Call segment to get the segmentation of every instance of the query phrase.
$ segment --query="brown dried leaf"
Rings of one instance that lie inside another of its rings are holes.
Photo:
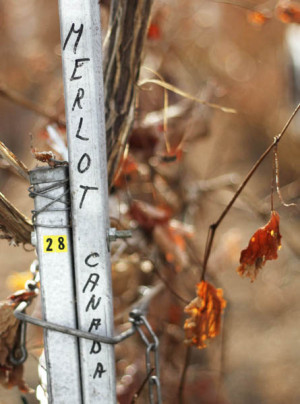
[[[9,355],[13,348],[15,344],[17,336],[17,332],[19,324],[19,320],[15,317],[13,313],[15,306],[9,301],[8,300],[0,302],[0,365],[4,366],[9,364],[8,359]]]
[[[276,211],[272,211],[270,221],[263,227],[258,229],[250,239],[248,247],[241,252],[240,263],[241,265],[237,268],[237,272],[242,276],[250,277],[252,283],[260,270],[265,264],[267,260],[273,260],[278,258],[277,252],[281,247],[281,235],[279,231],[279,216]]]
[[[17,386],[21,392],[26,393],[32,393],[35,391],[31,389],[30,389],[26,382],[25,382],[23,374],[24,373],[24,369],[23,365],[17,365],[19,366],[14,366],[12,370],[8,372],[8,376],[7,385],[4,387],[10,388]]]
[[[197,284],[197,297],[194,299],[186,306],[184,311],[191,316],[185,321],[184,328],[186,336],[185,343],[196,346],[197,348],[201,349],[206,347],[206,340],[214,338],[220,333],[221,325],[221,315],[226,306],[226,302],[223,298],[223,293],[222,289],[217,289],[212,285],[206,281],[202,281]]]

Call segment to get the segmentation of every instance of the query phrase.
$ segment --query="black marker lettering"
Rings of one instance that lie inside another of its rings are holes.
[[[78,134],[80,133],[83,121],[83,117],[81,117],[79,121],[78,128],[77,127],[76,137],[80,139],[81,140],[88,141],[89,139],[90,138],[83,137]]]
[[[101,350],[101,343],[97,341],[93,341],[92,348],[91,346],[90,354],[96,354],[100,352]]]
[[[95,302],[95,295],[93,294],[86,307],[85,311],[88,312],[88,311],[90,307],[90,305],[93,310],[96,310],[100,303],[101,299],[101,297],[98,298],[97,302]]]
[[[77,30],[75,30],[75,24],[73,23],[69,32],[67,36],[63,46],[63,49],[64,51],[70,38],[72,34],[73,33],[78,34],[74,45],[73,50],[74,54],[76,54],[77,47],[79,43],[83,30],[83,24],[81,24],[79,29]]]
[[[98,328],[101,324],[101,319],[97,318],[99,319],[94,318],[92,321],[90,326],[88,332],[91,332],[93,328],[94,326],[97,331],[98,329]]]
[[[84,95],[84,89],[80,88],[79,88],[75,99],[72,107],[72,110],[73,112],[77,103],[79,109],[83,109],[82,108],[80,101],[82,98],[83,100]]]
[[[93,252],[95,253],[92,253],[86,257],[85,262],[86,265],[90,267],[95,267],[99,265],[99,263],[91,264],[89,262],[90,258],[95,257],[99,257],[99,254],[97,252]]]
[[[90,274],[88,279],[83,289],[83,293],[85,293],[87,288],[90,285],[88,284],[92,284],[92,286],[90,292],[93,292],[94,288],[98,285],[98,280],[99,282],[100,275],[96,273],[91,273],[93,274]]]
[[[106,369],[105,371],[101,362],[98,362],[93,377],[94,380],[98,374],[99,379],[100,378],[101,378],[103,373],[107,372],[106,371]]]
[[[84,189],[84,190],[81,201],[79,207],[81,210],[86,194],[88,190],[98,190],[98,188],[96,187],[92,187],[80,185],[80,188]]]
[[[78,59],[75,59],[75,64],[74,69],[72,75],[69,81],[78,80],[82,78],[82,76],[76,76],[76,70],[84,65],[84,62],[89,61],[90,61],[90,58],[82,58]]]
[[[87,171],[89,168],[91,163],[91,159],[89,155],[86,153],[84,153],[81,157],[78,163],[77,168],[79,173],[83,173]],[[84,163],[85,159],[87,161]],[[82,166],[83,164],[83,168]]]

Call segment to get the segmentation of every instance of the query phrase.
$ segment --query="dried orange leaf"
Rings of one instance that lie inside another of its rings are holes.
[[[256,11],[249,11],[247,14],[247,20],[251,23],[255,25],[261,26],[265,24],[269,19],[270,21],[270,16],[269,16],[262,12]]]
[[[237,268],[237,272],[242,276],[250,277],[252,283],[260,270],[265,264],[266,260],[273,260],[278,258],[277,252],[281,246],[281,235],[279,231],[279,216],[276,211],[272,211],[270,221],[263,227],[258,229],[250,239],[248,247],[241,252],[240,263],[241,265]]]
[[[281,1],[283,2],[279,2],[276,8],[276,17],[281,21],[285,23],[300,23],[300,7],[299,3],[287,1]]]
[[[186,337],[185,342],[190,345],[194,345],[198,348],[201,349],[206,347],[206,341],[215,337],[220,333],[221,327],[221,315],[226,306],[226,302],[223,298],[223,293],[222,289],[217,289],[212,285],[206,281],[202,281],[197,284],[197,297],[194,299],[186,306],[184,311],[191,316],[185,321],[184,328]]]

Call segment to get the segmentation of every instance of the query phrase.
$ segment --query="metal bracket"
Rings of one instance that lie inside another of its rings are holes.
[[[107,241],[108,251],[110,251],[110,242],[116,241],[118,239],[124,239],[131,238],[132,236],[132,231],[130,230],[118,230],[115,228],[109,228],[107,237]]]

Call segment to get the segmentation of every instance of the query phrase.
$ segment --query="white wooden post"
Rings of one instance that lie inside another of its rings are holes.
[[[104,106],[100,12],[99,0],[59,0],[63,69],[69,156],[72,211],[72,222],[78,325],[79,329],[107,336],[113,336],[113,312],[109,253],[107,246],[107,236],[109,228],[107,173]],[[83,403],[88,404],[98,403],[108,404],[116,402],[114,350],[112,346],[89,340],[80,339],[80,360],[83,394]]]
[[[33,239],[39,259],[39,268],[41,280],[41,290],[43,314],[44,320],[73,328],[77,328],[75,308],[72,255],[72,243],[69,225],[69,210],[67,201],[70,195],[64,195],[68,188],[68,167],[48,168],[43,167],[33,170],[29,173],[32,186],[31,196],[34,197],[35,205],[34,223],[36,227]],[[44,342],[47,372],[47,391],[49,404],[64,404],[67,396],[70,403],[81,403],[81,384],[78,353],[78,340],[73,336],[44,329]]]

